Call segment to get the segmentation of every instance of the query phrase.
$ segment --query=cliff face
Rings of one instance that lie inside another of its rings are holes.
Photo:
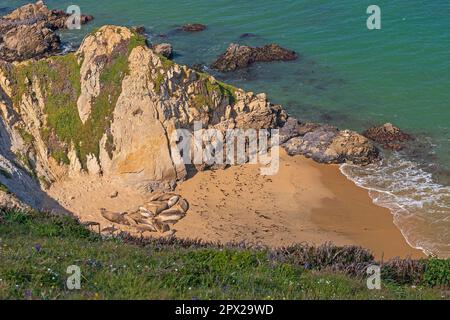
[[[302,154],[321,162],[336,163],[348,161],[365,165],[378,157],[378,151],[366,138],[352,131],[340,131],[334,127],[300,122],[286,114],[281,106],[271,104],[263,93],[256,95],[217,81],[214,77],[174,63],[148,48],[143,37],[124,27],[105,26],[85,38],[77,52],[42,59],[11,63],[0,60],[0,168],[0,188],[11,192],[28,205],[39,207],[45,202],[52,201],[43,191],[55,182],[87,176],[112,178],[126,186],[148,191],[173,188],[176,182],[186,179],[188,168],[175,160],[183,155],[171,145],[170,137],[177,128],[193,130],[194,121],[201,121],[203,128],[228,129],[239,128],[243,129],[280,128],[280,142],[291,155]],[[197,166],[202,171],[206,166]]]
[[[131,184],[148,190],[169,188],[178,180],[183,180],[187,173],[184,165],[174,165],[169,138],[175,128],[192,128],[194,121],[202,121],[204,127],[212,127],[224,130],[228,128],[272,128],[284,121],[286,115],[280,106],[275,106],[266,100],[265,94],[256,96],[220,82],[210,76],[176,64],[156,54],[146,46],[144,38],[124,27],[104,26],[84,40],[76,53],[17,63],[0,62],[1,155],[7,172],[20,171],[20,176],[30,180],[25,182],[25,188],[39,189],[38,182],[43,189],[58,180],[76,177],[80,175],[99,175],[117,177],[126,184]],[[5,174],[0,180],[12,192],[17,193],[19,177],[8,179]],[[23,199],[30,196],[25,191],[18,196]]]

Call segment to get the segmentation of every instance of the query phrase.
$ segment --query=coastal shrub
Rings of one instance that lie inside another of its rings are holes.
[[[423,278],[424,283],[431,286],[437,286],[450,287],[450,258],[446,259],[429,258],[426,262],[425,272]]]
[[[424,275],[426,260],[422,260],[405,259],[395,258],[386,262],[381,265],[381,278],[385,281],[389,281],[394,282],[398,284],[420,284],[422,281]]]
[[[319,270],[324,269],[329,269],[335,271],[345,271],[351,274],[361,274],[362,271],[365,271],[366,266],[374,262],[374,256],[367,250],[357,246],[346,246],[342,247],[336,246],[330,243],[326,243],[319,246],[313,246],[306,244],[297,244],[292,246],[279,249],[277,253],[286,260],[291,262],[299,266],[303,266],[307,269],[315,269]]]

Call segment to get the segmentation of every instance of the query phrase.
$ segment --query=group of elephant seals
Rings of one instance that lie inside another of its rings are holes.
[[[160,192],[152,195],[147,203],[141,206],[137,210],[130,212],[115,212],[109,211],[103,208],[100,210],[102,217],[114,224],[124,225],[129,227],[142,235],[147,232],[151,233],[153,232],[161,234],[163,236],[171,236],[177,231],[170,228],[185,217],[189,208],[189,203],[179,195],[174,193],[166,193]],[[101,234],[110,234],[111,226],[101,230]]]

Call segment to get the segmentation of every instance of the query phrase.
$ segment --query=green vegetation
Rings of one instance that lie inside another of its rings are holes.
[[[160,54],[157,54],[158,58],[159,57],[164,71],[168,71],[174,64],[174,62]]]
[[[291,249],[272,251],[262,248],[244,248],[236,246],[220,246],[192,241],[135,239],[125,235],[115,238],[105,239],[86,229],[72,218],[40,213],[25,213],[13,211],[0,211],[0,246],[1,250],[0,279],[0,299],[71,299],[75,298],[92,299],[146,299],[191,298],[208,299],[221,298],[254,299],[442,299],[445,287],[430,288],[426,283],[415,286],[382,280],[382,290],[368,290],[364,279],[347,275],[338,271],[322,270],[315,264],[330,260],[328,253],[343,252],[338,261],[359,255],[365,260],[366,256],[362,250],[346,250],[331,246],[321,249],[308,249],[302,252]],[[66,270],[69,265],[78,265],[82,271],[81,290],[69,290],[64,286],[67,278]],[[440,260],[430,260],[431,267],[426,271],[435,274],[432,279],[442,279],[441,274],[448,271],[448,261]],[[312,263],[308,266],[299,264],[305,254]],[[446,266],[447,270],[441,270],[441,266]],[[437,261],[442,265],[436,268]]]
[[[424,278],[424,282],[431,286],[435,286],[445,284],[450,284],[450,272],[449,263],[450,259],[445,260],[432,258],[428,262],[427,267],[425,271]]]
[[[198,75],[202,84],[200,91],[196,93],[193,101],[194,107],[199,108],[210,107],[214,105],[213,100],[213,96],[227,98],[231,105],[235,103],[237,99],[236,94],[237,88],[219,81],[217,80],[211,80],[211,76],[205,73],[197,72]]]
[[[0,183],[0,191],[7,193],[9,193],[9,189],[4,184]]]
[[[53,57],[20,65],[15,69],[15,91],[13,97],[14,105],[19,108],[22,97],[29,89],[29,84],[38,78],[43,92],[48,127],[42,128],[41,135],[46,143],[53,158],[60,163],[69,164],[67,154],[72,143],[83,167],[86,168],[86,158],[87,154],[94,154],[98,159],[99,151],[99,142],[105,133],[109,134],[109,130],[113,109],[121,92],[121,84],[124,77],[128,72],[128,57],[132,49],[138,46],[145,45],[145,38],[140,35],[134,34],[128,43],[123,47],[119,45],[117,50],[107,59],[106,64],[100,75],[100,94],[93,100],[90,116],[83,125],[78,113],[77,101],[81,91],[80,84],[80,66],[74,53],[70,53],[66,55]],[[26,141],[30,141],[29,137],[25,131],[21,135]],[[114,147],[109,145],[109,154]]]
[[[51,157],[56,160],[58,164],[64,164],[69,165],[70,163],[70,161],[67,154],[64,150],[55,150],[51,153]]]
[[[25,144],[28,146],[32,145],[34,139],[33,135],[26,131],[26,129],[22,128],[18,128],[18,131],[22,138]]]
[[[33,175],[34,177],[35,173],[34,169],[31,163],[29,158],[25,155],[19,152],[17,152],[16,154],[15,152],[16,158],[16,159],[21,162],[15,163],[18,165],[26,171],[27,171],[32,175]]]

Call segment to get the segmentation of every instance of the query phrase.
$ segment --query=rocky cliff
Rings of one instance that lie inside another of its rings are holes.
[[[192,129],[194,121],[201,121],[204,127],[224,130],[230,128],[283,128],[283,143],[300,146],[290,153],[310,156],[326,152],[327,158],[316,157],[318,161],[367,163],[377,158],[377,152],[367,139],[353,132],[341,132],[336,129],[321,134],[323,127],[305,125],[288,116],[282,108],[269,102],[264,94],[256,95],[223,83],[211,76],[174,63],[159,55],[147,47],[145,38],[125,27],[105,26],[85,38],[79,49],[75,53],[13,63],[0,60],[0,107],[1,111],[0,134],[0,181],[3,188],[17,195],[20,200],[37,208],[46,196],[43,190],[56,181],[88,175],[114,177],[126,185],[149,191],[172,188],[176,182],[185,179],[188,169],[182,164],[175,164],[173,151],[169,137],[176,128]],[[319,143],[309,141],[317,136]]]

